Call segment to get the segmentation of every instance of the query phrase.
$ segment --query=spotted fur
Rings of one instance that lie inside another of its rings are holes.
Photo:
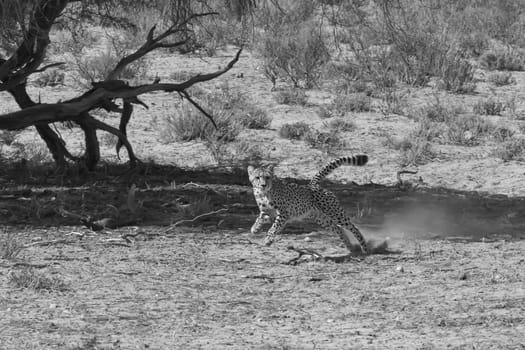
[[[314,176],[308,185],[300,185],[293,183],[288,184],[274,177],[273,166],[256,168],[248,166],[249,179],[253,186],[253,190],[260,212],[251,229],[254,234],[260,231],[262,225],[271,221],[271,216],[275,213],[275,219],[265,238],[265,245],[271,245],[275,239],[275,236],[281,233],[287,221],[292,218],[313,218],[321,226],[328,230],[337,234],[350,251],[353,245],[343,229],[349,230],[358,241],[364,253],[368,253],[368,248],[364,238],[358,229],[350,220],[344,211],[335,195],[331,192],[319,187],[319,182],[336,168],[344,164],[361,166],[367,163],[368,158],[365,154],[352,157],[343,157],[335,160],[326,165],[318,174]]]

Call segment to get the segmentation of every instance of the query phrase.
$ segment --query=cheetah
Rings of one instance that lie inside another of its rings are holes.
[[[251,229],[252,234],[258,233],[264,223],[270,223],[270,214],[275,212],[275,219],[264,240],[264,244],[268,246],[272,244],[276,237],[283,229],[287,221],[292,218],[313,218],[320,226],[338,235],[343,241],[348,250],[352,251],[352,245],[349,238],[345,233],[343,228],[351,231],[358,241],[364,254],[370,253],[366,241],[356,226],[350,220],[344,211],[335,195],[331,192],[320,187],[319,182],[335,169],[344,164],[360,166],[365,165],[368,161],[368,155],[357,155],[348,157],[341,157],[329,163],[312,178],[308,185],[300,185],[293,183],[287,184],[274,177],[273,166],[261,167],[256,168],[252,166],[247,167],[249,179],[253,186],[253,192],[260,212]]]

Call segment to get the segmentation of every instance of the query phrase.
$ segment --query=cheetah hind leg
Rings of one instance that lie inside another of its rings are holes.
[[[355,249],[349,237],[341,226],[336,223],[330,218],[326,216],[322,215],[317,220],[318,224],[329,231],[337,234],[341,239],[351,254]],[[364,254],[368,254],[368,249],[365,241],[362,235],[358,229],[347,219],[349,223],[343,226],[352,232],[358,241],[362,250]]]

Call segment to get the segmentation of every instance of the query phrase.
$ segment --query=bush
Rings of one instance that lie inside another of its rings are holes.
[[[238,120],[241,125],[249,129],[265,129],[269,127],[271,123],[273,118],[267,115],[266,111],[260,108],[254,106],[246,107],[242,114],[238,115]]]
[[[109,48],[92,56],[83,55],[76,58],[76,64],[79,75],[84,81],[84,87],[91,88],[91,82],[95,82],[105,80],[121,59]],[[146,69],[146,63],[145,59],[140,59],[128,65],[117,78],[129,80],[139,78],[145,75]]]
[[[493,124],[477,116],[471,115],[463,115],[450,120],[447,124],[448,128],[446,136],[448,141],[453,144],[469,146],[478,145],[482,140],[487,138],[492,135],[495,128]]]
[[[440,71],[440,87],[448,91],[459,93],[468,93],[473,92],[475,88],[474,79],[474,69],[472,65],[457,52],[446,54],[441,64]]]
[[[494,155],[506,161],[515,160],[525,160],[525,139],[521,138],[512,138],[508,140],[497,146],[494,152]]]
[[[217,130],[213,125],[208,118],[192,106],[185,104],[178,109],[177,115],[170,115],[166,117],[166,121],[160,132],[161,140],[167,143],[175,141],[181,142],[185,142],[193,140],[218,140],[226,142],[234,141],[242,130],[242,126],[230,113],[223,111],[217,112],[213,115],[215,123],[217,124]]]
[[[350,132],[355,130],[357,126],[353,122],[341,119],[334,119],[323,123],[324,126],[333,131],[342,132]]]
[[[489,75],[487,79],[491,83],[497,86],[503,86],[507,85],[514,84],[516,83],[515,79],[512,77],[512,73],[508,72],[494,72]]]
[[[314,148],[321,149],[327,152],[332,149],[342,147],[343,143],[339,136],[339,132],[336,130],[332,130],[328,132],[321,132],[317,130],[309,130],[304,136],[304,141],[312,147]]]
[[[63,85],[64,83],[65,73],[56,69],[52,69],[54,70],[47,70],[39,74],[37,78],[33,81],[36,86],[41,87],[52,86]]]
[[[505,104],[492,98],[488,98],[490,99],[482,100],[478,101],[473,107],[474,113],[481,115],[496,115],[501,116],[505,108]]]
[[[15,142],[17,137],[21,132],[20,130],[0,130],[0,143],[3,143],[9,146]]]
[[[3,229],[3,232],[0,232],[0,259],[14,259],[20,253],[23,248],[23,246],[17,239],[15,234],[11,233],[6,229]]]
[[[437,96],[435,101],[420,108],[417,112],[419,115],[418,119],[427,119],[433,122],[439,122],[444,123],[454,118],[459,114],[463,112],[462,108],[458,106],[454,106],[449,104],[445,105]]]
[[[350,94],[337,94],[333,101],[329,107],[333,114],[342,116],[348,112],[364,112],[371,111],[371,98],[363,93],[354,93]]]
[[[435,153],[432,149],[430,142],[424,138],[418,136],[416,131],[406,136],[400,140],[396,140],[390,137],[387,138],[386,143],[388,146],[401,152],[400,165],[403,167],[413,165],[423,165],[427,163],[435,157]]]
[[[513,49],[509,49],[496,52],[492,51],[484,53],[480,58],[480,62],[482,67],[488,70],[496,70],[519,71],[523,71],[525,67],[525,53],[521,50]]]
[[[310,126],[304,122],[295,122],[297,123],[286,124],[282,125],[279,131],[279,135],[284,138],[289,139],[294,139],[299,140],[304,138],[307,133],[311,130]]]
[[[55,276],[49,277],[43,273],[39,273],[35,272],[32,268],[24,268],[18,272],[14,271],[9,273],[9,281],[14,284],[18,288],[28,288],[36,290],[57,291],[63,292],[69,289],[68,285],[61,279]]]
[[[292,89],[287,89],[279,91],[275,95],[276,101],[281,104],[292,105],[296,105],[305,106],[307,103],[307,96],[305,92],[301,89],[297,88],[290,88]]]
[[[318,85],[322,70],[323,65],[329,61],[330,56],[326,45],[319,29],[309,23],[305,23],[298,25],[283,25],[268,31],[263,39],[263,45],[262,52],[266,66],[265,70],[271,71],[281,78],[291,81],[295,87],[311,88]]]
[[[233,142],[244,128],[257,129],[267,128],[272,120],[265,111],[254,104],[243,94],[231,90],[227,84],[212,92],[198,89],[191,90],[192,97],[207,111],[213,111],[212,115],[219,129],[215,129],[210,120],[194,107],[187,102],[178,107],[175,115],[166,115],[166,122],[161,125],[160,134],[162,141],[167,143],[175,141],[182,142],[194,140],[215,140],[225,142]]]

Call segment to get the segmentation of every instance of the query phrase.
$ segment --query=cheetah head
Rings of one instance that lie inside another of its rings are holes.
[[[274,169],[272,165],[265,167],[257,167],[249,166],[247,170],[248,170],[249,179],[255,189],[259,189],[265,192],[270,190],[272,185],[272,180],[274,173]]]

